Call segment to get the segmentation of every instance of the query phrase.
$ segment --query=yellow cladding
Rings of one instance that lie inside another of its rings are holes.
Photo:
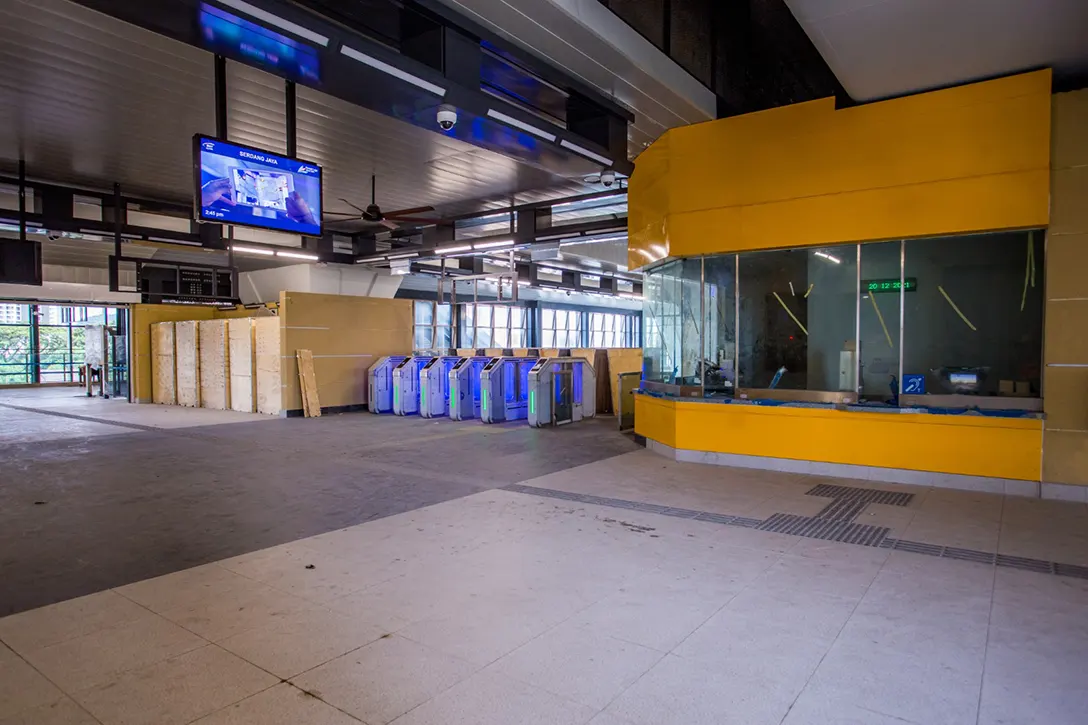
[[[629,266],[636,268],[669,255],[679,257],[711,253],[1046,226],[1048,222],[1051,95],[1049,69],[985,82],[838,110],[830,98],[670,130],[638,157],[629,192]]]
[[[746,405],[681,402],[639,395],[636,402],[636,433],[679,449],[791,459],[1036,481],[1041,480],[1042,420],[923,414],[890,414]]]

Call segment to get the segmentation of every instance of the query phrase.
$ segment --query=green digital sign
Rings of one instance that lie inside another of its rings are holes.
[[[880,293],[889,293],[898,292],[902,289],[907,292],[915,291],[917,287],[917,279],[913,277],[908,277],[902,280],[895,278],[862,280],[861,287],[863,292]]]

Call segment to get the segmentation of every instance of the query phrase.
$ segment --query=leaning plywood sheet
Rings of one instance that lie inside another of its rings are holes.
[[[151,324],[152,383],[153,393],[152,398],[154,403],[165,405],[177,405],[177,397],[175,347],[175,322],[162,322]]]
[[[281,337],[280,319],[275,316],[254,319],[255,374],[256,378],[256,408],[258,413],[273,415],[279,415],[282,409],[281,348]]]
[[[229,354],[227,334],[227,320],[208,320],[199,322],[200,393],[201,399],[201,407],[222,410],[230,409],[229,373]]]
[[[304,349],[300,349],[296,351],[300,381],[300,386],[303,402],[303,409],[305,417],[320,417],[322,413],[318,393],[318,389],[314,366],[312,351]]]
[[[254,327],[252,318],[241,318],[228,320],[230,387],[230,406],[232,410],[243,412],[256,412],[256,378],[254,362]]]
[[[175,324],[176,372],[176,396],[178,405],[193,407],[200,407],[199,336],[197,321],[180,321]]]

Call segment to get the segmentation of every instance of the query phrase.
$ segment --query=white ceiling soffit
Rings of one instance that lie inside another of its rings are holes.
[[[595,87],[630,108],[637,117],[629,129],[628,154],[633,158],[667,129],[717,118],[716,97],[712,92],[605,7],[597,0],[441,0],[446,4],[512,42],[531,51],[553,65]]]
[[[851,97],[860,102],[886,98],[1044,67],[1071,75],[1088,71],[1088,0],[785,0],[788,6]]]

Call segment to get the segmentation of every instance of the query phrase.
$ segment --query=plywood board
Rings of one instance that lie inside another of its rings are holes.
[[[177,405],[176,357],[175,346],[175,322],[170,322],[153,323],[150,328],[151,336],[152,376],[152,399],[154,403],[165,405]]]
[[[607,350],[609,365],[609,373],[613,411],[620,411],[619,402],[620,393],[618,375],[622,373],[641,373],[642,367],[642,350],[638,348],[611,348]]]
[[[179,321],[175,325],[176,375],[176,396],[178,405],[190,407],[200,407],[200,377],[199,336],[198,323],[194,321]]]
[[[227,333],[227,320],[210,320],[198,322],[199,331],[200,387],[201,407],[220,410],[230,410],[229,369],[229,351]]]
[[[256,398],[255,348],[254,339],[255,331],[253,319],[248,318],[232,319],[227,322],[230,381],[230,409],[242,412],[256,412]]]
[[[298,363],[299,374],[303,405],[303,410],[306,417],[321,417],[321,410],[312,352],[305,349],[300,349],[296,352]]]
[[[256,409],[259,414],[279,415],[282,410],[281,343],[280,319],[275,316],[254,319],[254,361],[256,381]]]

